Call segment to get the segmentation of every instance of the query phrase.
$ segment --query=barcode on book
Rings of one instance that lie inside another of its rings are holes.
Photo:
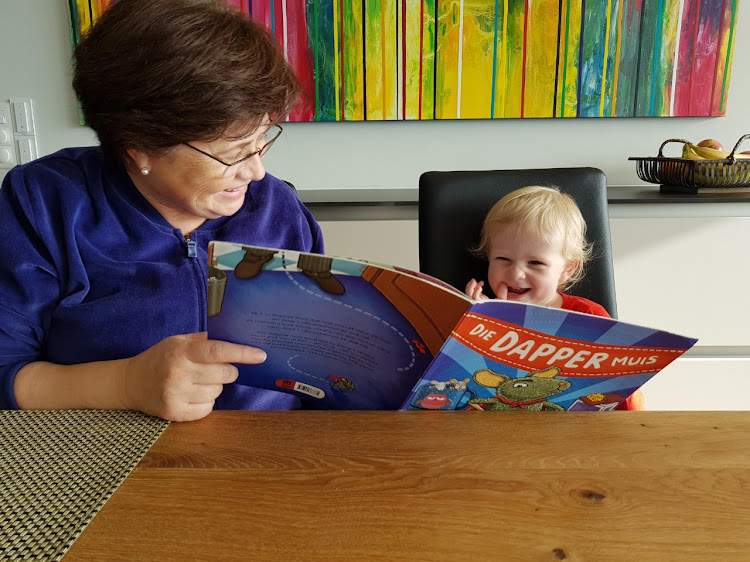
[[[325,392],[321,389],[305,384],[299,383],[295,383],[294,390],[308,395],[315,398],[321,399],[325,397]]]
[[[277,379],[275,383],[278,387],[303,393],[315,398],[319,398],[320,399],[325,397],[325,392],[321,389],[289,379]]]

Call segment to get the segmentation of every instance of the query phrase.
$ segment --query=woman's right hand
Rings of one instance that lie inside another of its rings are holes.
[[[238,370],[232,363],[258,364],[266,360],[265,352],[256,348],[224,341],[207,339],[207,333],[203,333],[179,335],[166,338],[145,351],[127,360],[121,378],[123,398],[126,408],[139,411],[173,421],[189,421],[203,418],[212,411],[216,398],[220,395],[224,385],[237,380]]]

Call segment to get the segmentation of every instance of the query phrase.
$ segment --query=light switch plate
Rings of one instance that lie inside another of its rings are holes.
[[[14,146],[12,145],[0,145],[0,170],[6,170],[11,168],[15,166],[17,162],[16,157]],[[2,177],[0,174],[0,178]]]
[[[22,136],[16,135],[15,137],[18,155],[19,164],[25,164],[32,161],[38,157],[38,151],[35,136]]]
[[[6,102],[0,102],[0,126],[6,126],[11,127],[12,122],[11,117],[10,108],[10,104]]]
[[[35,130],[33,110],[32,100],[29,98],[11,98],[10,103],[13,121],[13,129],[15,135],[35,135]]]
[[[5,100],[0,103],[0,170],[6,170],[11,168],[16,165],[17,161],[14,142],[10,104]]]

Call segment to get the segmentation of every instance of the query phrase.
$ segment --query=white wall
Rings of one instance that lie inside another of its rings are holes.
[[[742,134],[750,132],[747,102],[750,92],[750,72],[742,57],[750,51],[750,10],[740,10],[727,112],[724,118],[531,119],[455,121],[387,122],[291,123],[286,128],[286,133],[266,158],[269,171],[292,182],[299,188],[356,187],[414,187],[423,171],[435,169],[482,169],[589,165],[603,168],[611,185],[640,184],[628,156],[654,156],[663,140],[676,136],[696,141],[712,136],[732,145]],[[39,152],[43,155],[64,147],[93,144],[96,139],[89,130],[77,124],[78,117],[70,82],[71,48],[67,0],[0,0],[0,98],[29,97],[34,100]]]

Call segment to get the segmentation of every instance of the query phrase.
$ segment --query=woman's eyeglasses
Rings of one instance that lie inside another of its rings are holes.
[[[269,140],[259,149],[234,162],[230,163],[225,162],[219,158],[192,145],[186,142],[183,144],[204,155],[220,163],[228,168],[246,161],[257,155],[262,158],[266,154],[273,144],[279,137],[283,131],[282,127],[278,125],[273,125],[269,131],[276,130],[274,136]]]

